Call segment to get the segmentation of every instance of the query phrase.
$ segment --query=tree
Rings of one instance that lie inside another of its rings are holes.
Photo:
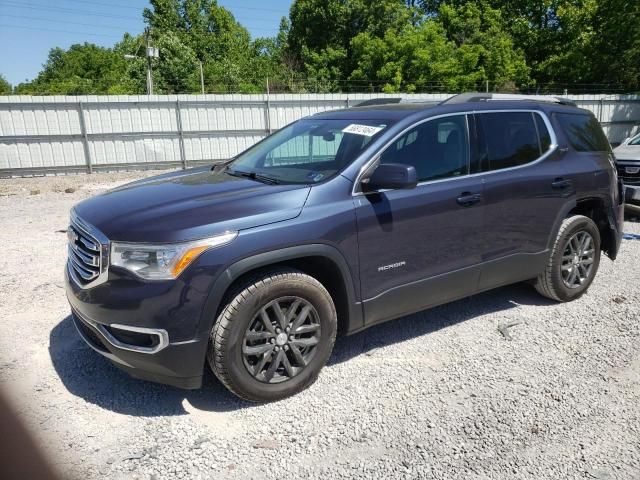
[[[289,31],[287,52],[299,61],[305,74],[313,84],[329,90],[339,88],[357,66],[351,46],[352,40],[360,34],[366,34],[371,38],[381,38],[390,27],[398,31],[408,24],[414,24],[417,19],[415,9],[407,7],[406,2],[399,0],[296,0],[292,5],[290,11],[291,26]]]
[[[493,90],[504,90],[508,85],[526,86],[530,84],[529,71],[523,51],[516,47],[502,17],[500,10],[492,8],[485,0],[454,7],[446,4],[441,5],[437,19],[443,26],[448,39],[456,44],[456,58],[460,64],[461,74],[457,83],[461,89],[479,89],[482,84],[488,81]]]
[[[8,95],[12,94],[13,90],[12,86],[9,83],[4,77],[1,73],[0,76],[0,95]]]
[[[640,2],[633,0],[599,0],[594,12],[593,29],[597,34],[592,37],[592,59],[599,59],[593,63],[593,77],[604,83],[618,84],[622,88],[629,91],[640,91]]]
[[[50,51],[43,69],[33,81],[20,84],[16,87],[16,93],[36,95],[70,95],[93,94],[112,94],[119,93],[127,89],[122,87],[122,82],[126,80],[126,60],[113,49],[101,47],[94,44],[85,43],[72,45],[68,50],[55,48]]]
[[[411,22],[399,30],[392,25],[381,39],[367,32],[359,34],[352,41],[353,53],[357,66],[349,77],[355,82],[360,82],[374,89],[379,84],[381,89],[388,92],[426,90],[454,91],[479,89],[488,80],[494,89],[503,89],[509,84],[525,85],[529,83],[528,71],[523,53],[514,48],[513,42],[504,25],[499,11],[493,9],[484,3],[476,4],[467,4],[457,7],[442,4],[437,16],[425,19],[414,26]]]
[[[381,90],[389,93],[403,91],[411,92],[421,89],[433,89],[435,84],[444,86],[445,90],[455,85],[455,79],[460,73],[459,65],[455,58],[455,44],[447,39],[444,30],[441,25],[433,21],[428,21],[416,26],[409,25],[399,32],[389,29],[383,38],[377,38],[368,33],[362,33],[353,39],[353,47],[358,67],[352,72],[350,79],[359,83],[359,88],[368,86],[375,90],[377,85]]]
[[[218,5],[215,0],[151,0],[152,9],[145,9],[144,16],[151,29],[154,40],[158,45],[164,45],[169,51],[164,54],[161,46],[158,69],[162,79],[159,84],[162,91],[179,92],[194,91],[194,84],[188,71],[191,64],[191,72],[198,72],[198,62],[203,62],[206,88],[210,91],[253,91],[262,87],[265,78],[256,78],[259,73],[254,70],[257,60],[257,51],[247,30],[239,24],[228,10]]]

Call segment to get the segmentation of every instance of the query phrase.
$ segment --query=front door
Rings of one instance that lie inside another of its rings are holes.
[[[366,323],[373,323],[417,311],[430,306],[473,293],[477,286],[479,272],[478,268],[484,242],[481,235],[483,220],[482,186],[478,177],[470,176],[470,154],[467,115],[456,114],[423,121],[393,141],[380,155],[380,163],[401,163],[413,165],[417,171],[419,183],[415,189],[386,191],[357,195],[355,199],[358,233],[361,287]]]

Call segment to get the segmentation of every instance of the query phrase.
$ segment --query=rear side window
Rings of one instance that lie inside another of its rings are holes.
[[[557,113],[556,116],[571,146],[578,152],[610,152],[610,145],[600,125],[594,116],[590,115],[574,114]]]
[[[493,113],[481,113],[476,115],[478,134],[479,159],[483,171],[490,171],[523,165],[538,159],[545,149],[543,143],[550,145],[549,134],[543,121],[537,126],[535,119],[538,115],[531,112],[497,112]]]

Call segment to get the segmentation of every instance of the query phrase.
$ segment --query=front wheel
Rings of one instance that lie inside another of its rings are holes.
[[[573,300],[584,294],[591,284],[598,270],[601,253],[601,242],[599,230],[595,224],[590,218],[579,215],[575,215],[565,219],[561,225],[547,265],[544,272],[537,278],[535,286],[538,292],[544,296],[557,301],[565,302]]]
[[[243,399],[256,402],[266,402],[278,400],[299,392],[313,383],[330,356],[336,338],[337,322],[335,307],[330,295],[321,283],[312,277],[295,270],[287,269],[265,273],[250,280],[230,297],[218,317],[212,330],[210,344],[207,356],[209,364],[217,378],[232,392]]]

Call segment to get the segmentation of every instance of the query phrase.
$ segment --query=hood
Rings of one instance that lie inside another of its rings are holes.
[[[621,160],[625,160],[640,161],[640,145],[623,145],[616,147],[613,151],[616,159]]]
[[[295,218],[299,215],[310,190],[308,185],[271,185],[248,179],[234,177],[222,172],[214,172],[208,167],[204,167],[166,174],[134,182],[85,200],[74,207],[78,217],[97,228],[111,240],[135,242],[170,242],[196,239],[211,236],[230,230],[240,230]]]

